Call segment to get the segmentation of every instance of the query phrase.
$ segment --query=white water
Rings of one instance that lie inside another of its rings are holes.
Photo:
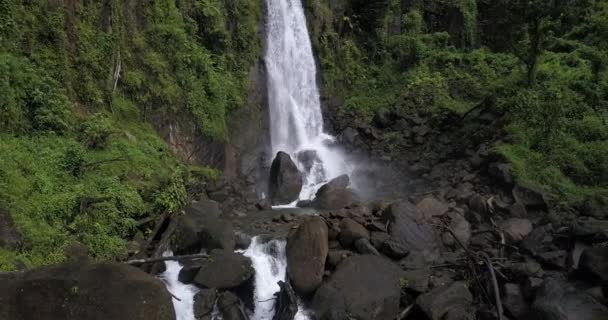
[[[190,285],[186,285],[178,281],[178,277],[179,273],[182,268],[182,265],[174,261],[165,261],[166,270],[160,277],[165,284],[168,290],[173,296],[172,301],[176,314],[176,320],[195,320],[193,306],[193,300],[198,290],[195,286]],[[171,256],[174,254],[170,251],[166,251],[162,256]],[[178,297],[181,301],[174,298]]]
[[[319,91],[317,85],[317,76],[316,67],[301,0],[266,0],[268,12],[265,62],[268,73],[268,84],[270,108],[271,142],[273,156],[279,151],[288,152],[301,171],[305,173],[304,186],[299,199],[312,199],[319,186],[331,179],[350,171],[341,152],[331,146],[335,139],[331,136],[323,132],[323,121]],[[308,172],[303,163],[297,160],[298,152],[314,149],[317,155],[317,159]]]
[[[273,240],[266,242],[261,241],[258,237],[254,237],[249,247],[244,251],[242,251],[243,255],[250,258],[255,272],[253,299],[254,303],[254,310],[250,312],[250,320],[272,320],[274,313],[274,294],[280,290],[277,283],[280,281],[287,281],[286,272],[287,265],[285,247],[285,241]],[[168,261],[165,262],[167,269],[161,276],[167,287],[170,292],[181,299],[181,302],[173,298],[173,303],[176,313],[177,320],[195,320],[193,308],[193,299],[198,290],[195,286],[186,285],[178,281],[178,276],[182,266],[176,262]],[[309,320],[310,318],[307,312],[300,306],[294,320]],[[216,309],[212,318],[215,320],[222,320]],[[166,254],[170,255],[170,251]]]

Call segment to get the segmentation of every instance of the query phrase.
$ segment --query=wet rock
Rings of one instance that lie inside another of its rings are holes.
[[[579,238],[581,238],[599,242],[608,240],[608,220],[599,220],[591,218],[579,218],[574,224],[572,230],[573,235]]]
[[[340,230],[339,236],[339,240],[341,244],[344,248],[348,248],[352,246],[355,241],[361,238],[369,239],[370,235],[368,230],[360,224],[349,218],[346,218],[341,221],[339,226]]]
[[[503,296],[502,300],[505,308],[508,313],[515,319],[522,319],[528,314],[530,310],[525,298],[523,294],[522,288],[517,284],[512,283],[508,283],[504,285]]]
[[[7,281],[0,278],[0,316],[6,320],[45,319],[80,320],[85,319],[146,320],[171,320],[176,318],[170,295],[161,281],[150,275],[136,268],[122,264],[109,263],[89,264],[68,263],[31,270],[22,274],[19,278]]]
[[[196,211],[191,211],[178,217],[178,219],[172,241],[174,250],[176,254],[187,254],[198,253],[203,248],[207,250],[218,249],[234,250],[234,229],[232,223],[226,220],[220,219],[215,216]]]
[[[320,217],[315,217],[301,223],[294,233],[290,235],[287,241],[287,264],[289,277],[296,292],[302,295],[308,295],[314,292],[318,288],[322,281],[325,263],[328,252],[328,230],[324,221]]]
[[[0,208],[0,248],[11,250],[16,250],[21,246],[22,242],[21,236],[17,230],[15,226],[12,218],[10,214],[6,209]]]
[[[217,291],[213,289],[202,289],[194,295],[193,307],[194,311],[194,315],[197,320],[211,320],[212,312],[218,297]]]
[[[252,278],[254,271],[252,267],[251,260],[241,254],[222,250],[214,250],[211,254],[209,258],[202,261],[200,269],[193,281],[195,284],[204,288],[227,289],[235,288],[243,284]]]
[[[279,280],[278,284],[280,288],[279,292],[275,293],[276,300],[275,303],[274,310],[276,310],[275,314],[272,320],[293,320],[298,310],[297,297],[292,287],[287,283]]]
[[[415,206],[407,201],[400,201],[392,204],[386,213],[386,218],[389,222],[389,231],[390,239],[385,243],[394,249],[398,247],[400,250],[392,250],[396,253],[411,251],[416,251],[423,252],[428,255],[436,255],[440,244],[440,240],[432,227],[424,221],[423,213]]]
[[[595,247],[593,248],[589,248],[584,250],[581,256],[579,264],[581,269],[595,275],[596,276],[604,281],[608,282],[608,247]]]
[[[348,127],[341,133],[340,137],[342,142],[352,145],[355,144],[356,140],[359,135],[359,134],[356,129],[351,128],[353,127]]]
[[[335,316],[348,315],[354,319],[387,320],[392,320],[399,314],[399,307],[400,291],[399,280],[401,276],[401,270],[387,259],[371,255],[360,255],[349,258],[340,264],[329,280],[318,289],[313,299],[312,306],[319,319],[348,319],[346,318],[335,318]]]
[[[312,206],[312,200],[301,200],[297,202],[296,205],[299,208],[307,208]]]
[[[297,200],[301,191],[303,182],[301,173],[299,172],[297,167],[288,154],[284,152],[278,152],[271,166],[269,185],[269,194],[272,205],[282,205],[291,203]]]
[[[449,211],[449,207],[445,203],[432,196],[427,196],[415,205],[421,210],[426,220],[429,221],[433,218],[442,216]]]
[[[358,252],[362,254],[370,254],[378,256],[380,256],[380,253],[371,244],[368,239],[362,238],[360,238],[354,242],[354,246],[357,251]]]
[[[224,320],[249,320],[247,313],[242,301],[235,295],[231,291],[226,291],[221,294],[218,300],[218,308]]]
[[[500,223],[499,226],[500,230],[504,233],[505,238],[508,242],[513,243],[521,241],[525,237],[532,232],[533,228],[532,222],[528,219],[514,218],[510,218]]]
[[[460,312],[465,310],[471,307],[473,298],[465,282],[459,282],[454,282],[448,285],[435,288],[428,292],[421,295],[416,299],[416,303],[419,307],[427,316],[430,320],[440,320],[453,310],[453,312]]]
[[[334,210],[341,209],[351,204],[354,198],[352,191],[347,188],[350,182],[348,175],[343,175],[333,179],[324,185],[316,192],[315,197],[312,203],[312,206],[318,209],[329,210]]]
[[[244,233],[240,232],[236,232],[235,235],[235,248],[238,249],[247,249],[250,245],[252,241],[252,237]]]
[[[544,320],[601,320],[608,319],[608,308],[598,302],[591,296],[577,290],[568,284],[556,279],[547,278],[538,290],[532,308],[535,316]]]

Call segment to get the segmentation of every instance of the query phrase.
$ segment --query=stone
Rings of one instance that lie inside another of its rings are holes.
[[[482,196],[481,196],[477,194],[473,194],[473,195],[469,197],[468,204],[470,209],[482,215],[484,215],[488,213],[488,208],[487,203]]]
[[[220,312],[222,316],[223,320],[249,320],[245,307],[243,303],[236,295],[229,291],[227,291],[220,294],[217,304]]]
[[[506,241],[513,243],[521,241],[525,237],[532,232],[533,228],[532,222],[528,219],[514,218],[510,218],[500,223],[499,226],[500,229],[504,234]]]
[[[529,306],[527,303],[520,285],[512,283],[506,283],[504,287],[502,299],[503,304],[508,313],[515,319],[522,319],[527,316],[530,310]]]
[[[457,281],[447,285],[435,288],[428,292],[421,295],[416,299],[416,303],[429,319],[434,320],[441,320],[449,311],[464,308],[462,309],[470,308],[473,301],[473,298],[465,282]]]
[[[175,320],[175,314],[171,296],[161,281],[137,268],[125,264],[111,263],[88,264],[66,263],[30,270],[11,280],[0,278],[0,318],[8,320],[41,319],[79,320],[88,319],[142,320]]]
[[[196,211],[191,211],[178,217],[175,231],[173,235],[172,242],[174,250],[177,255],[199,253],[201,249],[209,250],[217,249],[234,250],[235,245],[234,232],[234,228],[231,222],[227,220],[217,218],[217,217]]]
[[[526,218],[528,214],[526,208],[524,204],[520,202],[516,202],[508,208],[509,213],[511,217],[520,218]]]
[[[541,252],[536,255],[540,261],[545,262],[543,263],[549,264],[562,269],[566,269],[566,263],[568,256],[568,252],[564,250],[555,250],[553,251]]]
[[[194,315],[197,320],[211,320],[211,317],[218,295],[217,291],[213,289],[201,289],[195,294],[193,303]]]
[[[2,208],[0,208],[0,247],[9,250],[16,250],[21,247],[22,243],[22,238],[15,225],[9,211]]]
[[[393,249],[398,248],[397,253],[416,251],[423,252],[427,255],[432,256],[437,255],[440,244],[440,240],[432,226],[425,222],[423,213],[415,206],[408,201],[401,200],[392,204],[386,212],[385,217],[389,222],[389,230],[390,239],[385,243]]]
[[[272,209],[272,205],[270,201],[266,198],[262,199],[260,199],[260,200],[256,202],[255,207],[259,210],[261,211],[270,210]]]
[[[350,251],[346,250],[335,250],[331,249],[333,250],[329,250],[328,256],[326,261],[328,266],[332,268],[336,268],[342,261],[348,258],[354,254]]]
[[[250,245],[252,241],[252,237],[242,232],[235,232],[234,236],[235,240],[235,248],[238,249],[247,249]]]
[[[608,247],[594,247],[592,248],[588,248],[584,250],[579,261],[579,265],[581,269],[595,275],[595,276],[604,281],[608,283]]]
[[[244,284],[254,276],[254,270],[250,259],[239,253],[221,250],[214,250],[210,255],[210,257],[201,261],[201,266],[193,281],[198,286],[205,288],[212,288],[220,290],[236,288]]]
[[[522,185],[518,185],[513,188],[512,193],[514,199],[518,202],[522,203],[527,209],[540,210],[547,210],[549,206],[547,196],[543,191],[533,187]]]
[[[390,239],[390,235],[388,233],[380,231],[372,231],[370,234],[370,241],[373,246],[379,250],[382,246],[384,242]]]
[[[592,218],[579,218],[574,224],[572,228],[572,234],[578,238],[582,238],[586,240],[597,241],[599,242],[608,240],[608,220],[600,220]]]
[[[302,189],[303,181],[302,176],[297,167],[288,154],[284,152],[278,152],[272,163],[271,168],[269,182],[269,195],[272,205],[282,205],[291,203],[297,200]]]
[[[352,246],[355,241],[361,238],[370,239],[369,231],[364,227],[360,224],[349,218],[346,218],[341,221],[339,226],[340,230],[339,236],[339,240],[341,244],[344,248],[348,248]]]
[[[471,226],[469,222],[465,218],[459,214],[452,211],[449,215],[451,219],[450,224],[450,228],[454,233],[456,237],[463,245],[467,246],[471,239],[472,235]],[[449,233],[447,238],[453,240],[453,235]],[[450,245],[452,246],[458,245],[454,243]]]
[[[353,319],[380,320],[392,320],[399,314],[400,288],[400,280],[402,272],[399,267],[386,258],[370,255],[358,255],[349,258],[341,263],[328,280],[316,292],[312,301],[312,307],[319,319],[349,319],[343,315],[348,315]]]
[[[514,182],[511,165],[506,163],[491,163],[488,167],[488,174],[492,177],[496,179],[506,186],[512,186]]]
[[[428,221],[435,217],[440,217],[447,213],[449,209],[448,205],[445,203],[432,196],[427,196],[415,205],[423,212],[424,218]]]
[[[333,179],[324,185],[317,191],[313,200],[312,205],[315,208],[325,210],[335,210],[344,208],[353,202],[354,196],[351,190],[347,189],[350,182],[348,175],[343,175]]]
[[[608,198],[599,196],[595,199],[587,199],[583,204],[581,210],[581,214],[586,216],[593,217],[599,219],[608,219]]]
[[[539,319],[548,320],[603,320],[608,319],[608,308],[595,300],[594,298],[587,294],[579,291],[567,283],[553,278],[547,278],[537,291],[536,297],[532,306],[533,315]]]
[[[351,145],[355,144],[356,140],[359,135],[359,134],[356,129],[355,129],[351,127],[347,127],[341,134],[341,141],[347,144]]]
[[[401,282],[401,286],[415,292],[420,293],[426,292],[428,290],[431,273],[428,267],[423,267],[417,269],[407,270],[402,273]]]
[[[280,289],[280,291],[274,294],[276,298],[275,303],[274,310],[276,310],[275,314],[272,320],[293,320],[298,310],[298,299],[292,287],[287,283],[279,280],[278,284]]]
[[[318,217],[314,217],[301,223],[295,231],[288,237],[286,249],[287,255],[287,264],[288,274],[294,289],[298,293],[302,295],[308,295],[314,292],[321,284],[325,267],[325,263],[328,252],[328,230],[324,220]]]
[[[219,217],[222,213],[220,209],[219,204],[215,201],[207,199],[202,199],[198,201],[193,201],[190,205],[185,208],[186,214],[206,216]]]
[[[376,249],[374,246],[372,246],[368,239],[363,238],[359,238],[354,242],[354,246],[357,251],[358,252],[362,254],[370,254],[378,256],[380,256],[380,254]]]

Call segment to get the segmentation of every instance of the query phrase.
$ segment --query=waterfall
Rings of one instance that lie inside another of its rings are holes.
[[[268,14],[265,62],[268,73],[268,83],[271,141],[273,156],[280,150],[289,153],[304,174],[304,185],[299,199],[311,199],[318,188],[324,183],[335,177],[348,172],[348,168],[341,153],[333,147],[334,137],[324,133],[319,90],[317,84],[317,74],[316,67],[301,0],[266,0]],[[301,155],[308,151],[308,157]],[[311,156],[311,151],[317,154]]]
[[[287,280],[286,275],[287,262],[285,248],[286,244],[285,240],[277,240],[263,241],[258,237],[254,237],[249,247],[243,251],[239,251],[245,256],[250,258],[255,271],[253,299],[254,303],[254,310],[250,310],[249,315],[251,320],[272,320],[274,313],[274,294],[280,290],[278,282]],[[196,287],[179,282],[178,275],[182,267],[178,262],[166,261],[166,271],[160,276],[169,291],[182,301],[172,298],[177,320],[195,320],[193,308],[193,299],[198,291]],[[308,312],[300,305],[294,320],[306,320],[310,319]],[[213,320],[222,320],[221,316],[216,310],[212,316]],[[165,255],[172,255],[168,251]]]

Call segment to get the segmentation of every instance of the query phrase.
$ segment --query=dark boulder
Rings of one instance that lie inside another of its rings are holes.
[[[516,201],[522,203],[527,209],[540,210],[546,210],[549,208],[548,201],[549,203],[548,195],[543,191],[533,187],[522,185],[518,185],[513,188],[512,193],[513,196]]]
[[[589,272],[606,282],[608,282],[608,247],[595,247],[593,248],[589,248],[584,250],[581,256],[579,263],[581,269],[585,271]]]
[[[221,294],[218,300],[218,308],[224,320],[249,320],[245,307],[243,303],[236,295],[229,291],[226,291]]]
[[[399,314],[400,284],[401,272],[400,268],[387,259],[371,255],[358,255],[347,259],[340,264],[327,282],[318,289],[312,301],[312,306],[319,319],[348,319],[339,316],[348,315],[353,319],[380,320],[392,320]]]
[[[272,163],[271,167],[269,183],[269,194],[272,205],[282,205],[291,203],[297,200],[302,189],[303,183],[302,176],[297,167],[288,154],[284,152],[278,152]]]
[[[345,248],[349,248],[353,245],[355,241],[361,238],[367,239],[371,238],[369,232],[365,227],[350,218],[346,218],[341,221],[339,226],[340,230],[339,237],[340,244]]]
[[[209,250],[217,249],[234,250],[235,244],[233,224],[230,221],[221,219],[214,216],[212,211],[205,211],[208,213],[192,210],[178,217],[172,243],[176,255],[198,253],[202,249]]]
[[[332,268],[336,268],[341,262],[348,258],[354,254],[350,251],[346,250],[330,250],[328,253],[327,261],[326,261],[328,266]]]
[[[390,238],[384,245],[389,245],[394,249],[398,249],[396,253],[401,253],[413,251],[421,252],[430,257],[437,255],[440,243],[440,241],[432,226],[425,222],[424,215],[418,208],[408,201],[403,200],[392,204],[385,213],[386,218],[389,223],[389,232]]]
[[[12,218],[10,214],[7,210],[0,208],[0,248],[4,248],[10,250],[14,250],[18,249],[21,245],[22,241],[21,236],[17,230],[15,226]]]
[[[430,291],[421,295],[417,298],[416,303],[419,307],[427,316],[430,320],[440,320],[452,313],[461,314],[467,314],[467,312],[471,307],[473,300],[473,298],[465,282],[458,281],[441,287],[437,287]]]
[[[594,217],[598,219],[608,219],[608,197],[598,197],[596,198],[592,198],[585,201],[582,206],[581,210],[581,214],[587,216]]]
[[[530,310],[529,306],[527,303],[521,286],[517,284],[511,283],[506,283],[504,286],[502,302],[507,312],[515,319],[522,319],[527,316]]]
[[[504,185],[507,186],[512,186],[514,182],[511,165],[506,163],[493,163],[488,166],[488,174],[492,177],[496,179]]]
[[[145,320],[170,320],[176,318],[170,295],[161,281],[136,268],[122,264],[107,263],[95,264],[86,264],[68,263],[28,271],[18,278],[7,281],[0,280],[0,318],[8,320],[43,319],[79,320],[86,319]]]
[[[348,175],[343,175],[333,179],[324,185],[316,192],[315,197],[312,203],[312,206],[318,209],[329,210],[335,210],[344,208],[353,202],[354,198],[352,190],[347,189],[350,182]]]
[[[195,284],[204,288],[227,289],[235,288],[244,284],[251,279],[254,273],[250,259],[241,254],[228,251],[218,250],[214,250],[211,254],[209,258],[202,261],[200,269],[193,281]]]
[[[194,315],[197,320],[211,320],[211,317],[218,295],[217,291],[214,289],[201,289],[194,297],[193,307],[194,311]]]
[[[276,300],[274,310],[276,310],[272,320],[293,320],[298,310],[297,297],[292,287],[287,283],[279,280],[278,284],[280,288],[279,292],[275,293]]]
[[[219,204],[215,201],[207,199],[202,199],[198,201],[193,201],[190,205],[185,208],[186,214],[198,215],[202,216],[215,217],[219,217],[222,213],[220,209]]]
[[[360,238],[354,242],[353,245],[357,252],[358,252],[362,254],[369,254],[373,255],[380,256],[380,254],[376,248],[372,245],[368,239],[364,238]]]
[[[548,320],[603,320],[608,319],[608,308],[597,301],[591,296],[586,293],[579,291],[565,282],[551,278],[547,278],[538,290],[535,300],[532,307],[535,319]]]
[[[288,274],[295,291],[303,295],[307,295],[312,293],[318,288],[322,281],[328,250],[328,230],[324,220],[318,217],[315,217],[302,222],[299,226],[288,238],[286,250]]]

